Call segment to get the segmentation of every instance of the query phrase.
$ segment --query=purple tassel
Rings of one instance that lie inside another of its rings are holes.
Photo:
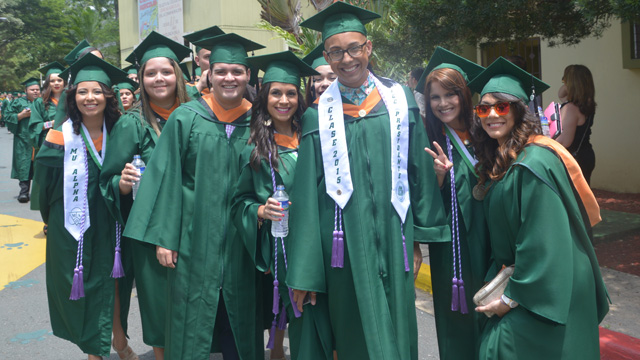
[[[114,278],[120,278],[124,277],[125,274],[123,268],[121,258],[121,249],[118,245],[115,249],[114,265],[112,270],[111,277]]]
[[[405,236],[403,235],[402,234],[403,244],[404,258],[405,272],[409,272],[410,270],[409,264],[408,261],[407,248],[406,250]]]
[[[332,251],[331,266],[332,268],[338,267],[338,231],[333,231]]]
[[[301,317],[301,313],[298,309],[296,302],[294,302],[293,297],[293,292],[291,288],[288,289],[290,299],[294,313],[294,315],[296,318],[300,318]]]
[[[273,292],[273,304],[272,311],[274,315],[277,315],[279,310],[279,297],[278,284],[279,286],[278,280],[274,280],[273,285],[274,285]]]
[[[272,320],[272,325],[270,331],[270,335],[269,340],[267,344],[266,348],[271,349],[275,348],[274,347],[275,336],[276,328],[276,321],[275,316],[273,322]]]
[[[77,300],[81,298],[85,297],[84,289],[83,274],[83,267],[82,264],[79,268],[75,268],[70,298],[70,300]]]
[[[463,314],[468,314],[468,310],[467,306],[466,297],[464,286],[464,282],[461,278],[458,282],[459,286],[459,290],[460,308],[460,312]]]
[[[459,297],[458,284],[458,280],[454,277],[452,280],[452,297],[451,310],[454,311],[458,311],[459,309]]]
[[[284,303],[280,312],[280,316],[278,320],[277,327],[277,329],[281,330],[285,330],[286,328],[287,321],[287,317],[284,305]]]
[[[344,235],[343,231],[338,231],[337,246],[337,261],[336,263],[338,268],[343,268],[344,266]]]

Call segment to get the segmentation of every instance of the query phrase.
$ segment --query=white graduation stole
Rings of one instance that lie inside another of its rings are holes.
[[[85,126],[81,124],[81,134],[74,135],[72,121],[69,119],[62,124],[62,131],[65,145],[64,162],[64,184],[63,193],[65,220],[65,228],[75,239],[79,241],[86,229],[90,227],[90,219],[87,195],[88,173],[88,154],[87,147],[89,147],[90,154],[96,163],[101,167],[103,160],[101,154],[97,151]],[[103,120],[102,154],[106,153],[106,141],[107,135],[106,124]]]
[[[353,184],[351,178],[341,96],[337,81],[334,81],[321,96],[318,103],[319,129],[327,195],[328,194],[343,210],[353,192]],[[376,77],[372,76],[379,93],[388,111],[390,120],[391,168],[392,177],[391,196],[391,201],[403,223],[410,205],[408,179],[407,171],[409,134],[408,107],[404,91],[400,85],[396,83],[390,88],[386,87]]]

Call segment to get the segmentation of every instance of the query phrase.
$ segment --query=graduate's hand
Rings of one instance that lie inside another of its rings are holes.
[[[426,152],[433,157],[434,161],[434,170],[437,176],[438,182],[441,188],[443,183],[446,175],[453,166],[453,164],[448,158],[438,143],[434,141],[433,143],[437,151],[437,153],[432,150],[428,148],[424,148]]]
[[[414,266],[414,283],[417,278],[423,260],[422,253],[420,248],[420,244],[418,242],[414,242],[413,260]]]
[[[202,72],[199,81],[195,85],[198,91],[198,92],[202,92],[206,87],[207,89],[207,80],[209,71],[208,69],[203,71]]]
[[[502,317],[512,309],[507,305],[500,300],[502,299],[497,299],[486,305],[476,307],[475,311],[478,312],[492,312],[499,316],[500,318]]]
[[[269,197],[264,205],[259,206],[258,211],[258,217],[263,219],[267,219],[273,221],[280,221],[284,216],[283,209],[279,201],[271,197]]]
[[[30,117],[31,113],[31,110],[26,108],[19,113],[17,115],[18,120],[22,120],[22,119]]]
[[[293,300],[296,304],[298,308],[298,309],[301,313],[303,312],[303,308],[305,297],[306,297],[308,292],[303,290],[292,289],[293,291]],[[316,302],[316,292],[311,292],[310,295],[310,304],[315,306]]]
[[[157,258],[160,264],[165,267],[174,268],[178,258],[178,252],[171,250],[158,246],[156,246],[156,252]]]
[[[139,172],[131,163],[127,163],[121,173],[119,184],[119,190],[121,195],[127,195],[132,192],[132,187],[135,181],[139,181],[140,179]]]

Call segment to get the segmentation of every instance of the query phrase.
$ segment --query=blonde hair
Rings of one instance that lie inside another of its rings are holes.
[[[144,63],[139,71],[140,80],[139,78],[140,93],[141,119],[152,127],[157,134],[160,135],[160,130],[153,111],[150,105],[150,99],[144,87],[144,74],[147,62]],[[183,80],[183,74],[178,64],[174,60],[167,58],[167,59],[173,68],[176,78],[176,87],[175,92],[178,103],[178,105],[190,101],[190,99],[187,93],[185,84]]]
[[[565,68],[563,77],[568,93],[567,99],[578,107],[581,113],[588,117],[594,114],[596,106],[595,100],[595,88],[592,75],[589,69],[583,65],[570,65]]]

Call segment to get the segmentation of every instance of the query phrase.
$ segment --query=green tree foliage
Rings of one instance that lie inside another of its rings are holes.
[[[102,50],[108,60],[113,63],[119,59],[118,51],[118,21],[115,15],[117,3],[112,0],[1,0],[0,5],[0,57],[2,61],[0,68],[0,91],[21,89],[20,82],[30,76],[39,77],[37,70],[41,65],[54,61],[63,62],[63,58],[77,43],[86,38],[91,44]]]

